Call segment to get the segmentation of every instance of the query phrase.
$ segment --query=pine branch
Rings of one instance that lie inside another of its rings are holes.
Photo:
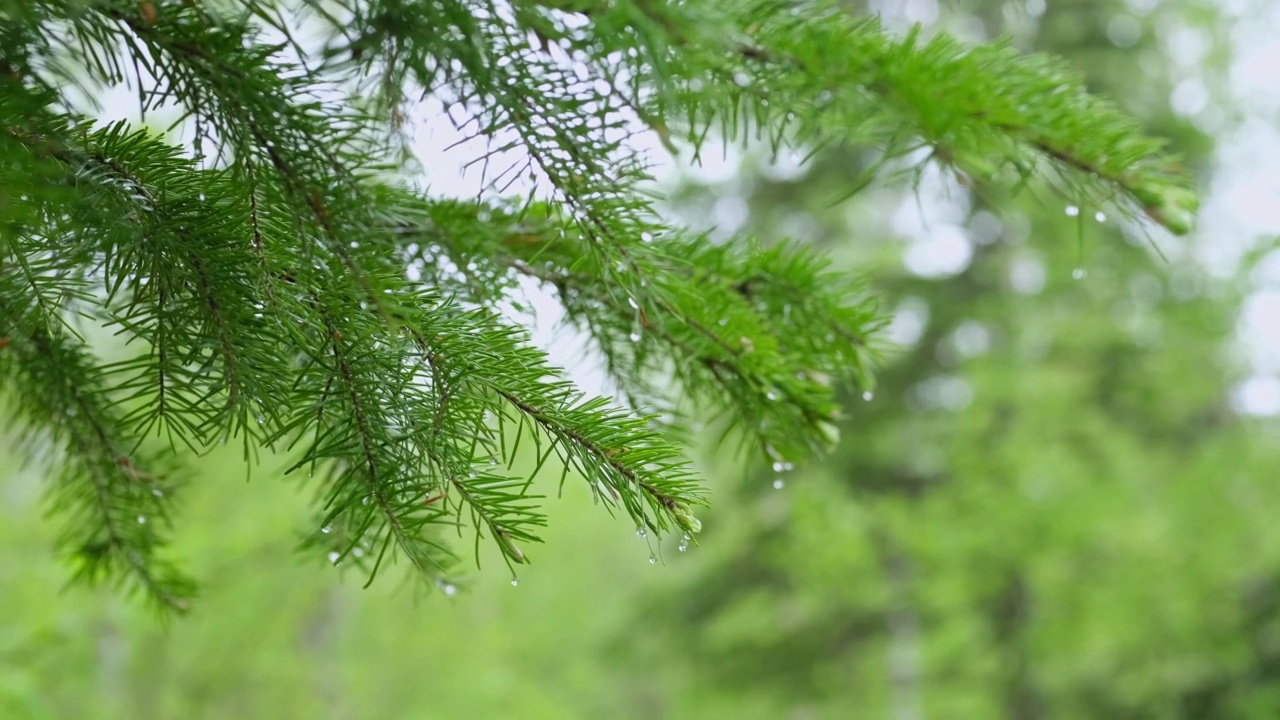
[[[510,565],[522,563],[545,521],[535,483],[555,457],[562,486],[579,475],[598,501],[649,531],[697,533],[704,495],[679,442],[695,418],[716,417],[777,467],[798,461],[831,444],[841,387],[868,386],[883,317],[864,286],[794,244],[713,241],[661,222],[647,190],[647,161],[630,139],[647,125],[672,150],[704,151],[713,131],[730,140],[753,137],[816,151],[830,142],[867,144],[894,158],[922,145],[978,180],[1016,183],[1043,176],[1090,203],[1125,195],[1174,231],[1185,229],[1194,200],[1173,161],[1108,104],[1087,95],[1061,64],[995,47],[894,37],[818,2],[499,2],[495,0],[297,0],[331,32],[319,51],[297,38],[276,4],[247,0],[229,6],[176,0],[0,1],[0,374],[33,454],[53,450],[51,498],[68,525],[63,542],[86,578],[125,582],[167,609],[185,609],[193,587],[163,555],[171,459],[240,438],[249,462],[260,448],[287,450],[314,475],[319,508],[304,547],[374,576],[402,555],[417,575],[445,588],[455,558],[443,533],[470,531],[497,544]],[[550,190],[507,202],[446,202],[407,188],[403,122],[410,103],[428,95],[447,103],[459,131],[488,145],[475,159],[492,194],[528,172]],[[587,397],[497,310],[521,302],[522,275],[554,287],[570,321],[589,333],[626,402]],[[120,123],[100,127],[73,98],[119,83],[133,84],[144,112],[172,103],[196,133],[190,148]],[[515,473],[525,438],[533,442],[534,472]],[[101,328],[116,333],[116,345],[95,339]]]

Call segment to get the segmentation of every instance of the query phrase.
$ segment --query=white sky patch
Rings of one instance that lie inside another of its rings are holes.
[[[1250,378],[1237,386],[1232,394],[1232,404],[1235,410],[1243,414],[1255,416],[1272,416],[1280,413],[1280,379],[1272,375],[1258,375]]]
[[[973,257],[973,246],[962,226],[946,224],[933,227],[931,231],[910,241],[903,256],[904,263],[909,271],[921,277],[932,278],[950,277],[965,271]]]

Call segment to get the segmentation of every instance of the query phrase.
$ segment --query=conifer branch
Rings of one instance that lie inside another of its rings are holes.
[[[319,512],[305,546],[373,577],[402,554],[420,576],[444,586],[454,558],[441,531],[472,529],[518,565],[546,521],[532,483],[553,457],[565,477],[580,474],[595,498],[651,531],[697,532],[705,495],[678,442],[696,417],[716,416],[774,464],[796,462],[830,445],[841,387],[867,387],[884,317],[862,284],[792,243],[715,242],[661,222],[648,190],[648,161],[630,139],[647,125],[670,151],[701,153],[713,137],[816,150],[830,141],[878,148],[887,159],[921,146],[984,182],[1043,178],[1090,203],[1124,196],[1174,231],[1185,229],[1195,202],[1181,169],[1111,105],[1089,96],[1061,64],[1008,49],[889,35],[872,23],[852,21],[829,2],[620,0],[588,4],[519,0],[290,0],[330,30],[320,50],[300,41],[275,2],[243,0],[234,7],[181,0],[43,0],[0,5],[0,375],[21,430],[57,450],[50,496],[68,526],[63,542],[87,578],[123,581],[169,609],[184,609],[193,587],[163,556],[170,462],[181,446],[203,454],[238,436],[250,462],[262,448],[297,452],[295,468],[318,474]],[[481,202],[444,201],[408,188],[404,121],[412,103],[427,95],[447,104],[460,133],[487,146],[475,159],[488,187]],[[588,398],[497,309],[522,303],[521,275],[553,286],[570,322],[588,332],[624,399]],[[123,123],[104,125],[76,98],[122,82],[134,85],[144,112],[172,103],[196,134],[189,148]],[[550,189],[500,203],[491,196],[528,172]],[[533,472],[520,472],[525,437],[535,444]],[[167,453],[151,448],[156,436],[168,436]]]

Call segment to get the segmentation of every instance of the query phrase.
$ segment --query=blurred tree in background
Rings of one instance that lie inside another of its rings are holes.
[[[1232,338],[1248,284],[1208,273],[1191,246],[1148,236],[1092,207],[1080,207],[1043,193],[1011,212],[1001,199],[934,177],[924,181],[925,203],[884,190],[835,207],[823,200],[863,155],[827,156],[811,171],[786,176],[770,166],[684,197],[691,218],[716,210],[726,196],[746,199],[744,225],[765,235],[786,230],[839,249],[856,265],[869,265],[897,312],[892,335],[904,346],[882,374],[882,390],[854,407],[839,454],[821,469],[775,480],[770,475],[718,497],[702,569],[654,599],[636,622],[667,631],[618,641],[663,657],[675,643],[686,651],[675,664],[692,686],[713,682],[763,717],[994,718],[1264,718],[1280,708],[1280,535],[1273,518],[1280,496],[1272,469],[1280,459],[1273,429],[1238,416],[1229,405],[1232,389],[1246,374]],[[993,2],[941,20],[961,28],[1013,32],[1019,42],[1070,57],[1094,85],[1170,137],[1204,176],[1213,138],[1200,128],[1223,130],[1228,117],[1219,107],[1186,107],[1186,81],[1204,90],[1224,87],[1226,30],[1210,7],[1191,3],[1050,2],[1021,6]]]
[[[1229,345],[1245,286],[1201,270],[1194,253],[1160,235],[1161,261],[1142,232],[1035,185],[1017,201],[985,185],[965,187],[931,172],[843,199],[880,157],[833,146],[807,168],[749,160],[729,182],[684,188],[672,211],[764,237],[793,236],[829,249],[840,266],[870,273],[897,318],[890,332],[903,348],[889,358],[873,398],[851,397],[839,455],[818,468],[780,466],[765,475],[709,449],[704,460],[717,501],[701,546],[688,551],[608,532],[611,520],[573,493],[548,508],[545,560],[513,589],[504,577],[476,576],[452,602],[420,601],[391,587],[334,587],[322,552],[298,566],[278,529],[305,525],[311,513],[289,486],[242,485],[238,454],[215,450],[190,487],[174,550],[209,587],[200,612],[161,632],[151,616],[109,594],[78,589],[50,600],[65,578],[43,558],[53,534],[35,515],[38,473],[16,471],[1,484],[0,641],[0,716],[27,718],[425,718],[1164,718],[1271,717],[1280,695],[1276,678],[1279,539],[1268,520],[1278,495],[1269,479],[1278,451],[1269,428],[1239,419],[1226,398],[1246,370]],[[1010,31],[1019,46],[1060,52],[1155,132],[1169,135],[1197,173],[1208,173],[1217,125],[1170,110],[1189,63],[1177,58],[1177,36],[1203,51],[1192,63],[1213,103],[1225,65],[1225,17],[1191,2],[918,3],[873,3],[889,23],[922,19],[974,40]],[[486,548],[484,563],[501,562],[498,548]],[[646,574],[651,552],[665,564]]]

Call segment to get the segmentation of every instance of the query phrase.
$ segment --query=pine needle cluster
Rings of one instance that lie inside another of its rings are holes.
[[[61,546],[81,577],[120,584],[170,611],[188,608],[196,586],[165,553],[176,499],[196,457],[229,441],[293,454],[292,470],[309,474],[319,502],[307,543],[373,578],[392,559],[406,561],[426,580],[443,584],[455,560],[448,534],[464,530],[496,544],[510,565],[524,564],[543,524],[541,469],[551,467],[647,532],[696,535],[705,495],[685,456],[683,438],[695,419],[710,420],[764,463],[796,463],[834,441],[841,388],[867,388],[883,315],[861,280],[836,272],[813,250],[775,238],[724,242],[666,223],[655,208],[648,156],[636,149],[635,134],[649,132],[683,160],[736,141],[817,153],[833,145],[860,144],[890,161],[941,162],[975,184],[1046,182],[1086,204],[1106,202],[1184,232],[1196,202],[1173,158],[1054,59],[1021,56],[1006,45],[972,46],[944,37],[896,36],[828,1],[777,0],[0,0],[0,380],[25,450],[48,470],[50,505],[65,528]],[[488,148],[474,159],[487,190],[469,201],[440,197],[416,185],[406,120],[426,97],[443,103],[457,129]],[[587,397],[502,309],[522,302],[522,281],[548,287],[605,362],[618,398]],[[99,122],[84,99],[121,84],[135,90],[143,113],[176,106],[185,139],[141,125]],[[91,339],[104,327],[128,350],[119,360]],[[512,470],[522,446],[535,450],[534,473]],[[534,189],[514,198],[508,188],[529,177]]]

